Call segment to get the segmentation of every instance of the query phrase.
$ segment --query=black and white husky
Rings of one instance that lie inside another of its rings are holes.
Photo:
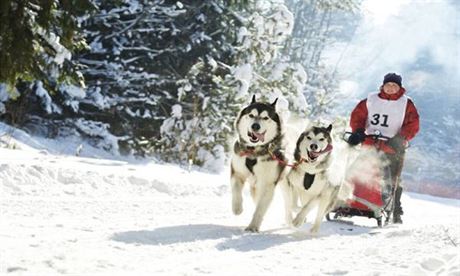
[[[238,138],[234,145],[234,153],[231,162],[232,209],[235,215],[241,214],[243,210],[243,201],[242,190],[246,181],[250,186],[250,192],[256,207],[251,222],[244,230],[254,232],[258,232],[264,216],[273,198],[275,187],[280,177],[285,166],[284,159],[282,152],[282,127],[280,115],[276,112],[276,106],[277,98],[273,103],[269,104],[256,101],[255,96],[253,96],[251,103],[241,110],[235,122],[235,127],[238,134]]]
[[[313,233],[317,233],[324,216],[334,207],[340,187],[339,185],[333,185],[329,179],[329,174],[328,170],[331,166],[332,158],[331,154],[332,150],[332,139],[331,134],[332,124],[327,127],[312,126],[308,128],[299,136],[294,153],[295,165],[288,173],[281,183],[285,202],[286,214],[286,222],[290,225],[298,227],[303,224],[308,213],[314,207],[318,208],[315,221],[310,231]],[[301,206],[300,211],[294,219],[292,219],[292,213],[300,200]]]

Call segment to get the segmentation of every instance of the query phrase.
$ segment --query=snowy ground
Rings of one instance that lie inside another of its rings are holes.
[[[460,240],[460,201],[408,193],[403,196],[405,210],[404,225],[386,229],[376,233],[375,220],[354,218],[355,226],[324,221],[318,236],[308,235],[309,223],[297,230],[283,227],[283,202],[278,193],[258,234],[246,233],[242,230],[249,222],[253,208],[247,190],[244,214],[238,217],[231,215],[228,174],[214,175],[188,171],[172,166],[150,164],[134,165],[118,161],[49,155],[44,152],[0,149],[0,245],[0,274],[15,275],[51,275],[56,274],[89,275],[94,274],[167,275],[366,275],[431,275],[436,273],[460,275],[460,258],[457,247]]]
[[[85,147],[87,154],[98,158],[85,158],[57,154],[74,152],[78,142],[49,141],[29,136],[17,129],[0,138],[0,275],[92,275],[96,274],[113,275],[349,275],[460,275],[460,255],[457,248],[460,241],[460,201],[410,193],[404,194],[402,199],[405,210],[404,225],[397,227],[389,227],[379,231],[374,220],[353,218],[354,225],[323,221],[319,235],[311,236],[307,230],[312,226],[308,223],[299,229],[286,228],[283,223],[283,202],[278,191],[262,225],[261,233],[247,233],[242,230],[249,223],[254,207],[246,190],[243,215],[232,216],[228,172],[216,175],[184,170],[175,166],[149,163],[137,164],[100,158],[102,154]],[[12,145],[19,150],[1,148]]]

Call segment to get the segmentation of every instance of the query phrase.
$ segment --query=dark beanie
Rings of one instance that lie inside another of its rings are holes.
[[[401,88],[402,86],[402,78],[401,76],[394,73],[389,73],[384,76],[383,84],[385,84],[389,82],[392,82],[398,84]]]

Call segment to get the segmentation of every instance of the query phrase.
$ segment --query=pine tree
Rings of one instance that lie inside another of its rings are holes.
[[[77,72],[77,66],[71,59],[71,52],[84,46],[84,41],[77,31],[77,18],[92,7],[88,0],[78,1],[39,0],[34,1],[18,0],[2,0],[0,6],[0,82],[6,83],[11,92],[19,81],[29,81],[40,80],[46,89],[57,91],[57,83],[72,83],[77,84],[82,81]]]
[[[43,0],[37,1],[13,0],[1,1],[0,16],[0,81],[0,93],[7,90],[9,95],[3,101],[1,119],[13,124],[27,129],[35,134],[51,137],[62,136],[81,136],[90,138],[88,142],[96,146],[117,152],[118,148],[117,140],[108,132],[106,124],[81,118],[78,114],[80,101],[85,98],[84,81],[80,71],[80,64],[72,58],[72,53],[87,46],[79,30],[79,19],[95,8],[89,0],[77,1]]]
[[[231,8],[239,5],[229,6],[217,1],[213,3],[210,1],[201,5],[202,14],[197,16],[206,22],[206,34],[214,34],[207,46],[209,50],[197,60],[185,76],[177,81],[178,92],[175,98],[177,101],[172,108],[171,117],[164,120],[160,129],[160,139],[152,143],[151,150],[166,160],[200,165],[215,170],[222,166],[226,159],[225,155],[230,149],[229,137],[233,136],[233,121],[239,109],[242,99],[238,96],[234,86],[226,81],[227,76],[231,73],[231,65],[234,61],[234,45],[236,38],[237,25],[241,25],[241,20]]]
[[[294,14],[295,20],[292,35],[288,40],[283,50],[284,54],[289,57],[289,61],[301,64],[305,68],[308,79],[304,91],[305,96],[309,105],[308,114],[312,117],[319,117],[331,110],[334,103],[338,98],[338,73],[333,66],[325,66],[323,54],[327,48],[341,40],[350,39],[357,25],[357,23],[354,12],[358,10],[358,1],[354,0],[287,0],[287,6],[296,13]]]
[[[224,64],[229,63],[232,57],[234,37],[234,24],[238,24],[236,17],[228,7],[230,2],[237,6],[242,5],[244,1],[136,1],[121,1],[121,5],[102,1],[98,3],[100,13],[84,21],[86,37],[91,47],[91,51],[81,54],[79,60],[88,67],[83,71],[88,84],[88,97],[81,105],[80,113],[87,118],[109,124],[113,134],[119,136],[123,151],[141,155],[154,153],[165,160],[184,160],[188,162],[189,156],[196,156],[197,145],[193,153],[182,153],[177,149],[182,142],[173,141],[179,135],[168,135],[161,132],[162,124],[167,123],[171,113],[180,105],[184,113],[183,119],[192,116],[197,116],[197,107],[209,99],[211,94],[217,95],[219,78],[223,78]],[[197,73],[196,68],[209,67],[212,61],[217,64],[218,70]],[[183,93],[186,81],[193,86],[189,96]],[[217,102],[217,98],[212,98],[211,101]]]
[[[79,71],[79,64],[71,59],[73,52],[85,47],[85,42],[78,30],[78,17],[92,10],[93,7],[89,0],[73,1],[44,0],[40,1],[6,0],[0,3],[0,91],[8,91],[6,99],[3,100],[0,119],[12,124],[23,127],[30,127],[47,135],[58,130],[62,126],[58,123],[54,124],[47,124],[51,127],[43,127],[46,123],[59,117],[61,123],[66,114],[78,112],[78,100],[85,96],[83,79]]]
[[[158,142],[162,147],[157,148],[168,158],[200,165],[214,169],[223,165],[228,155],[234,134],[233,123],[242,104],[250,99],[252,94],[257,94],[261,100],[272,100],[276,97],[283,98],[284,104],[282,111],[289,113],[288,108],[299,113],[306,109],[305,100],[302,94],[305,75],[302,67],[297,64],[282,63],[278,52],[292,28],[292,15],[285,6],[271,3],[267,4],[258,4],[245,6],[244,9],[233,12],[237,17],[230,16],[229,20],[241,26],[234,28],[234,48],[233,59],[228,64],[209,56],[201,60],[193,66],[189,73],[180,83],[178,98],[180,102],[174,106],[170,118],[165,120],[161,128],[161,138]],[[224,25],[228,33],[233,31]]]
[[[305,115],[307,110],[307,104],[303,95],[303,91],[307,76],[304,69],[300,63],[292,62],[281,52],[293,29],[294,19],[292,13],[284,6],[275,1],[258,1],[246,11],[246,25],[240,28],[238,35],[240,44],[238,48],[238,59],[237,64],[234,68],[233,78],[240,83],[240,94],[244,94],[248,100],[252,94],[264,101],[272,101],[279,97],[278,108],[287,120],[291,111],[299,115]]]
[[[163,122],[161,129],[161,138],[155,145],[155,149],[165,159],[171,161],[187,162],[203,166],[209,169],[216,170],[220,169],[226,161],[226,154],[230,149],[230,143],[229,138],[233,136],[233,122],[240,107],[242,99],[237,97],[235,87],[227,85],[224,78],[230,72],[217,64],[214,59],[206,61],[201,61],[193,66],[186,77],[179,82],[179,103],[174,106],[170,117]]]

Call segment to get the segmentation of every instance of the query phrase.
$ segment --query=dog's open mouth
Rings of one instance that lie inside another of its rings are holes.
[[[309,151],[307,150],[308,157],[310,161],[314,162],[318,157],[321,153],[319,152]]]
[[[248,135],[250,140],[252,143],[256,143],[260,141],[263,142],[264,142],[264,140],[265,132],[261,133],[254,132],[248,131]]]

